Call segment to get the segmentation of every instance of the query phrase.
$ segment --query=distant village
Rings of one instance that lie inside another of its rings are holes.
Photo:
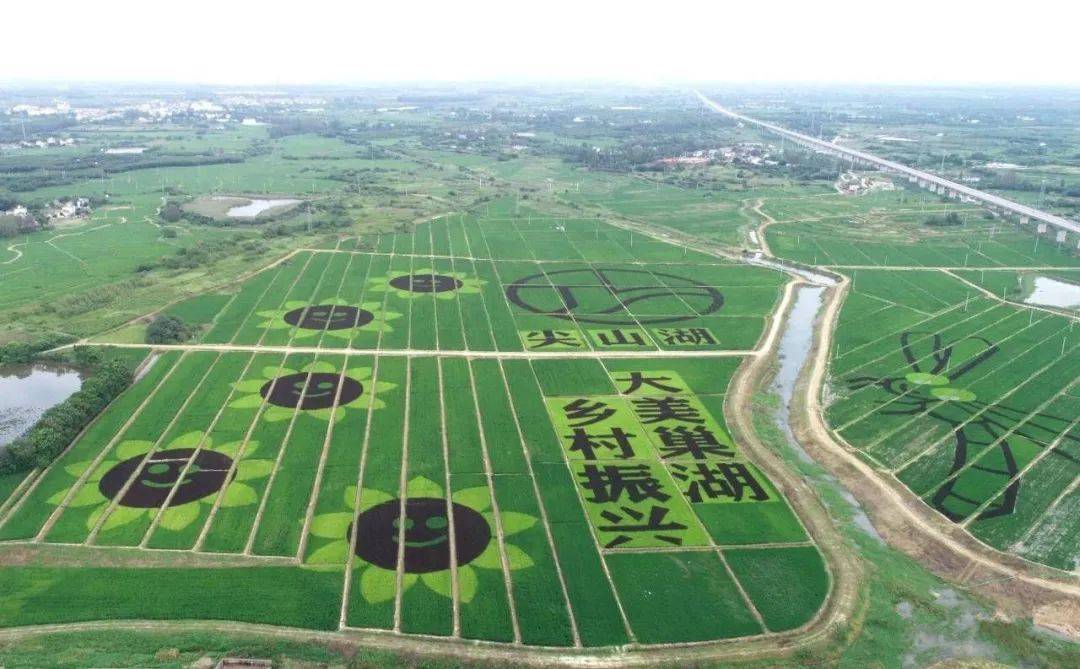
[[[845,195],[859,195],[875,191],[891,191],[897,189],[892,180],[878,175],[859,173],[848,171],[839,176],[834,186],[839,193]]]
[[[28,119],[46,117],[66,117],[80,123],[116,123],[146,125],[174,122],[203,122],[219,129],[230,123],[246,126],[266,125],[257,116],[266,109],[300,112],[322,113],[326,99],[306,96],[289,96],[277,93],[261,94],[243,94],[224,96],[217,100],[204,99],[192,100],[169,100],[159,99],[140,102],[135,104],[103,107],[72,106],[67,100],[58,99],[42,104],[15,104],[0,110],[0,114]],[[79,139],[56,134],[44,138],[26,137],[0,142],[0,152],[75,146]]]
[[[732,165],[772,166],[781,164],[771,156],[773,147],[760,142],[742,142],[731,146],[696,151],[676,157],[665,157],[649,163],[646,167],[655,168],[675,168],[681,166],[702,166],[719,164]]]
[[[60,221],[68,221],[88,217],[91,212],[91,201],[84,197],[72,197],[55,199],[42,208],[39,214],[35,216],[25,205],[16,205],[5,210],[0,210],[0,237],[7,237],[16,234],[24,234],[34,232]]]

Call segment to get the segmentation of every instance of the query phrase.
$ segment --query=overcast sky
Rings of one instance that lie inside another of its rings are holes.
[[[752,0],[737,5],[723,0],[571,1],[456,0],[434,3],[392,0],[257,2],[174,0],[170,2],[111,0],[33,1],[5,3],[0,38],[0,81],[144,81],[230,84],[357,83],[395,81],[558,81],[605,80],[646,83],[723,82],[824,82],[1080,84],[1077,31],[1080,8],[1072,1],[862,0],[780,1]]]

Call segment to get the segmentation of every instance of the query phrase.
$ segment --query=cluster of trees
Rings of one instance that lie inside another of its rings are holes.
[[[150,344],[169,344],[182,343],[188,340],[193,333],[192,329],[179,317],[171,315],[158,314],[149,325],[146,330],[145,341]]]
[[[31,342],[10,342],[0,347],[0,364],[24,364],[32,361],[37,354],[71,342],[72,338],[50,333]]]
[[[219,151],[172,153],[165,153],[151,149],[144,153],[124,155],[80,152],[60,155],[54,154],[21,156],[16,160],[6,160],[0,173],[0,186],[11,192],[26,192],[45,187],[70,184],[91,179],[105,178],[112,174],[144,169],[237,163],[244,162],[247,153],[227,154]]]
[[[0,116],[0,142],[16,142],[28,139],[38,139],[44,136],[54,135],[78,124],[74,114],[64,115],[51,115],[33,116],[18,114]]]
[[[771,176],[788,178],[797,181],[834,180],[844,168],[843,163],[838,163],[836,158],[822,154],[807,151],[795,150],[788,148],[783,155],[777,157],[778,165],[769,165],[755,166],[755,170]]]
[[[267,249],[265,242],[239,233],[222,239],[200,240],[189,246],[178,248],[173,255],[160,257],[155,261],[138,264],[134,271],[141,274],[159,268],[174,270],[185,269],[192,269],[202,266],[209,266],[225,258],[238,255],[246,257],[255,257],[263,254]]]
[[[173,201],[169,201],[160,210],[159,216],[164,222],[171,223],[176,223],[183,217],[184,213],[179,204]]]
[[[5,448],[0,451],[0,474],[7,474],[45,466],[52,462],[109,403],[129,386],[133,378],[131,370],[119,361],[112,360],[98,363],[80,389],[63,402],[47,410],[29,432],[13,441]]]
[[[1021,177],[1011,170],[984,170],[979,172],[982,179],[981,186],[985,188],[1002,189],[1031,192],[1042,192],[1076,198],[1080,196],[1080,185],[1068,182],[1063,176],[1055,179],[1039,180]]]
[[[262,238],[268,239],[293,236],[342,229],[352,228],[352,221],[347,216],[347,211],[343,211],[340,215],[314,218],[309,222],[301,221],[290,223],[278,223],[266,226],[262,232]]]
[[[20,216],[0,214],[0,238],[6,238],[28,233],[33,232],[41,228],[40,224],[33,216],[27,215]]]
[[[924,225],[935,227],[944,227],[959,226],[963,224],[963,221],[957,212],[951,212],[944,216],[930,216],[924,221]]]
[[[304,134],[335,135],[344,130],[341,121],[335,118],[330,120],[314,117],[288,117],[283,116],[271,118],[270,125],[268,129],[268,136],[273,139],[294,135]]]

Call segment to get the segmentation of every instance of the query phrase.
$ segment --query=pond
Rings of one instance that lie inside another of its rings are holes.
[[[1033,291],[1023,302],[1031,304],[1069,309],[1080,308],[1080,285],[1075,284],[1044,276],[1036,276],[1033,280]]]
[[[31,364],[0,366],[0,446],[8,444],[28,430],[46,410],[58,404],[80,389],[83,380],[82,371],[77,368],[66,365],[51,363],[33,363]]]
[[[297,204],[302,200],[282,198],[283,199],[252,199],[246,204],[231,207],[227,212],[227,216],[233,218],[254,218],[267,211],[276,208],[289,206]]]

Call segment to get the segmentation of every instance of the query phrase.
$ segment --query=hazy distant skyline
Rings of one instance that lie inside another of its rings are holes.
[[[420,81],[611,81],[645,84],[675,84],[699,81],[736,82],[1079,85],[1074,42],[1079,9],[1062,2],[986,3],[915,0],[902,4],[843,1],[798,4],[765,0],[742,7],[680,0],[647,4],[555,0],[521,5],[481,0],[452,3],[399,3],[388,6],[346,6],[321,0],[279,5],[196,0],[170,4],[106,0],[95,3],[17,3],[5,8],[5,34],[0,43],[0,82],[163,82],[247,85],[357,83]]]

